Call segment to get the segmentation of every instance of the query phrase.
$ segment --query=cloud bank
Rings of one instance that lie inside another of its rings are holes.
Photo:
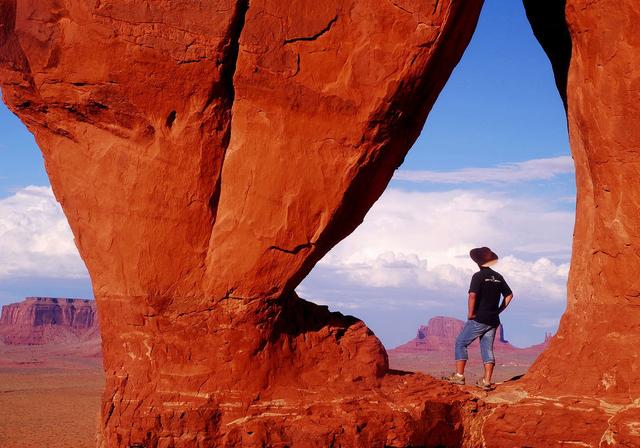
[[[87,277],[88,273],[79,255],[74,243],[72,234],[60,206],[56,201],[50,187],[28,186],[5,198],[0,200],[0,279],[22,277],[77,278]]]
[[[413,284],[432,291],[463,286],[475,268],[468,255],[470,248],[488,245],[502,257],[500,268],[520,291],[525,291],[537,301],[564,300],[564,284],[567,274],[574,214],[568,211],[556,210],[544,201],[530,198],[511,198],[505,194],[481,191],[457,190],[442,192],[411,192],[390,188],[372,208],[363,225],[321,260],[320,265],[333,268],[355,284],[383,287],[400,287]]]

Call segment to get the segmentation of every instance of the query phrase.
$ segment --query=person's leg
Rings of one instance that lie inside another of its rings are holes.
[[[495,360],[493,348],[497,327],[492,327],[480,336],[480,346],[481,354],[484,365],[484,382],[490,384],[495,364]]]
[[[462,330],[456,339],[455,348],[456,372],[460,375],[464,375],[465,366],[468,359],[468,354],[467,347],[477,338],[481,335],[478,326],[483,325],[469,319],[465,324]]]
[[[490,384],[495,364],[493,363],[484,363],[484,376],[485,382]]]
[[[443,376],[442,379],[458,385],[464,385],[465,383],[464,371],[468,357],[467,347],[473,340],[479,336],[474,330],[474,321],[469,320],[465,324],[456,339],[454,354],[455,352],[456,372],[448,376]]]
[[[466,365],[467,360],[456,360],[456,373],[462,376],[464,375],[464,373]]]

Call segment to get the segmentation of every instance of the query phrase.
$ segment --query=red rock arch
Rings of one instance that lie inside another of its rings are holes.
[[[246,0],[144,2],[140,1],[0,0],[0,81],[5,101],[37,137],[57,199],[61,202],[93,281],[101,321],[107,385],[103,398],[100,446],[172,447],[254,445],[473,445],[494,428],[488,409],[462,393],[420,375],[400,376],[389,373],[384,349],[363,323],[298,299],[292,290],[322,256],[355,228],[380,194],[416,137],[432,104],[471,37],[482,2],[396,0],[379,2],[349,0],[325,2]],[[632,180],[637,172],[638,131],[631,124],[638,116],[634,26],[640,22],[635,4],[568,0],[566,17],[574,49],[568,74],[567,101],[572,148],[577,167],[578,209],[568,309],[555,342],[537,363],[523,385],[542,394],[593,394],[629,402],[638,393],[637,359],[626,355],[637,345],[638,262],[637,203]],[[557,39],[533,20],[542,17],[530,7],[532,23],[553,61]],[[562,82],[562,65],[553,67]]]

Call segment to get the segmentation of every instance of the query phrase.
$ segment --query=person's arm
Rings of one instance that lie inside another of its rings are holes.
[[[507,307],[513,298],[513,293],[511,289],[504,278],[505,277],[501,277],[502,282],[501,285],[501,293],[503,297],[503,300],[498,309],[498,313],[502,313]]]
[[[469,320],[475,318],[475,311],[476,297],[476,293],[472,292],[470,292],[468,298],[468,318]]]
[[[477,300],[477,296],[481,288],[481,283],[479,273],[475,273],[472,277],[468,293],[468,314],[467,316],[468,320],[475,318],[475,309]]]
[[[509,294],[503,298],[503,300],[499,308],[498,313],[502,313],[507,307],[511,301],[513,297],[513,294]]]

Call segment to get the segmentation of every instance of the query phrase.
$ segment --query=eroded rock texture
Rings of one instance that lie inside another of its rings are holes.
[[[459,444],[466,407],[446,389],[421,376],[384,376],[388,369],[385,349],[363,323],[298,299],[292,291],[320,257],[355,228],[383,190],[419,132],[429,110],[474,31],[482,1],[363,0],[277,1],[272,0],[160,1],[0,0],[0,77],[5,101],[37,137],[56,196],[69,220],[81,254],[91,274],[100,315],[107,384],[104,396],[100,445],[105,447],[282,446],[358,446]]]
[[[567,0],[566,17],[573,45],[567,88],[568,116],[572,151],[576,165],[577,187],[577,213],[569,287],[568,306],[556,338],[532,371],[532,380],[540,384],[541,390],[582,393],[627,402],[640,398],[640,360],[635,354],[640,338],[640,196],[635,180],[640,174],[640,129],[636,124],[640,119],[640,37],[636,31],[640,23],[640,4],[633,1],[614,2],[607,1]],[[575,372],[575,381],[566,381],[566,371]]]

